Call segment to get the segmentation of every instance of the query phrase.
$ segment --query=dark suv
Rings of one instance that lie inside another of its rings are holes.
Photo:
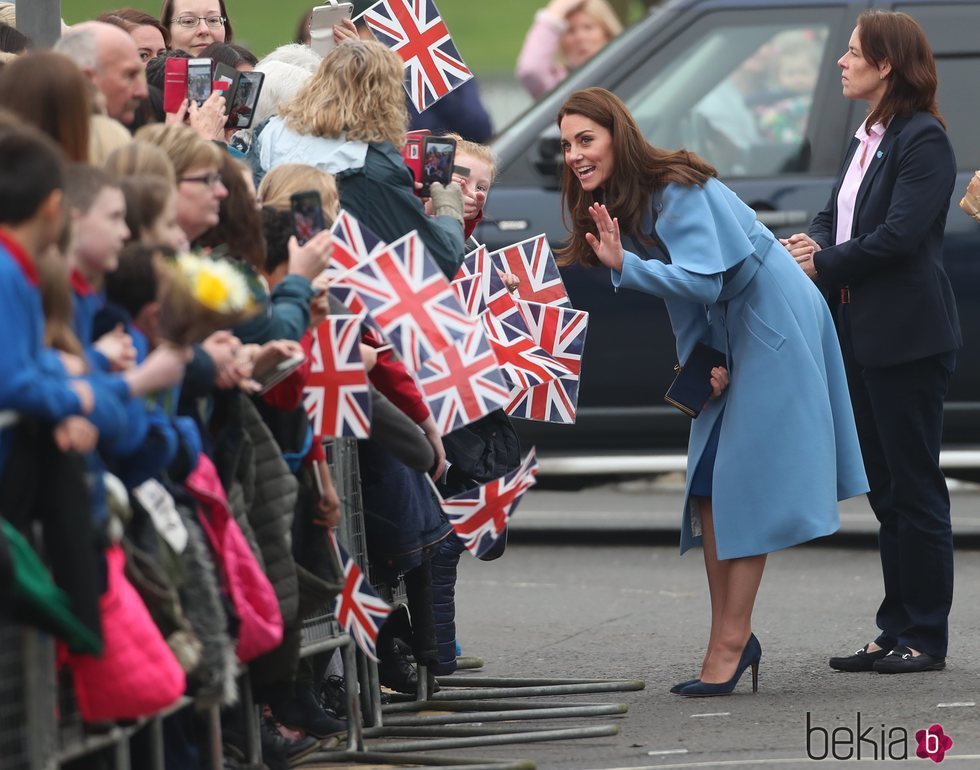
[[[947,401],[946,442],[976,442],[980,432],[980,370],[975,329],[980,328],[980,227],[956,207],[980,158],[980,4],[973,0],[920,0],[908,2],[825,0],[673,0],[650,13],[508,127],[493,144],[499,159],[499,174],[489,200],[486,219],[476,236],[493,249],[545,232],[554,247],[565,239],[558,182],[561,160],[555,117],[568,92],[593,85],[608,88],[623,98],[650,142],[665,148],[684,147],[703,155],[718,168],[722,178],[779,237],[804,230],[826,203],[850,139],[866,106],[842,97],[837,60],[844,52],[858,13],[873,5],[907,12],[922,24],[934,49],[938,65],[940,107],[947,121],[960,172],[946,227],[945,265],[956,291],[965,342]],[[660,300],[634,292],[613,293],[607,269],[563,268],[564,280],[574,306],[591,312],[576,426],[572,427],[518,421],[524,440],[547,453],[617,452],[683,449],[690,421],[661,400],[671,380],[676,356],[666,311]]]

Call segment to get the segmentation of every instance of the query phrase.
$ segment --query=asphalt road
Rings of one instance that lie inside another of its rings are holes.
[[[753,696],[748,675],[731,697],[689,700],[667,693],[673,683],[696,675],[707,633],[708,599],[700,551],[678,556],[677,546],[683,477],[660,476],[565,492],[537,488],[528,493],[511,521],[511,542],[502,560],[486,564],[464,555],[457,590],[458,633],[466,654],[483,657],[485,668],[462,676],[642,679],[647,686],[641,691],[548,698],[557,705],[579,702],[628,704],[626,716],[529,723],[539,727],[618,725],[619,734],[608,737],[434,752],[452,757],[533,759],[539,768],[636,770],[650,768],[812,768],[856,761],[860,733],[861,761],[908,756],[909,760],[889,762],[888,767],[929,767],[915,756],[917,730],[939,723],[954,741],[943,766],[980,769],[980,487],[953,484],[953,518],[957,541],[956,594],[951,622],[950,654],[947,671],[900,676],[834,673],[826,664],[828,656],[853,652],[875,635],[873,620],[881,592],[880,568],[874,543],[875,521],[863,498],[841,505],[842,531],[818,543],[772,554],[759,596],[753,626],[763,648],[759,693]]]
[[[872,726],[862,745],[862,761],[872,756],[872,741],[891,758],[909,753],[909,761],[889,763],[889,767],[927,767],[915,755],[915,732],[938,722],[955,741],[944,762],[952,768],[980,768],[980,605],[980,554],[961,550],[957,564],[957,592],[951,622],[951,644],[947,671],[912,675],[840,674],[826,667],[828,656],[856,650],[873,635],[873,617],[880,595],[878,555],[868,548],[801,547],[771,555],[757,605],[753,627],[763,647],[759,694],[753,695],[747,679],[730,698],[686,699],[667,693],[673,682],[695,675],[707,631],[708,600],[699,552],[680,557],[673,546],[532,545],[512,543],[502,560],[487,564],[465,557],[458,586],[458,632],[466,654],[482,656],[487,664],[472,676],[642,678],[646,690],[554,700],[628,703],[626,716],[544,723],[554,727],[616,723],[622,731],[617,736],[438,753],[458,756],[532,758],[540,768],[812,768],[821,766],[808,758],[807,718],[810,714],[810,753],[818,757],[828,749],[821,729],[847,728],[853,734],[860,713],[861,731]],[[837,756],[856,756],[856,744],[845,744],[848,733],[840,730]]]

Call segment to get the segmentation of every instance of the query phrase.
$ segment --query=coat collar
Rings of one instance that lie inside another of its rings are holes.
[[[38,274],[33,260],[26,250],[18,241],[13,238],[11,234],[0,229],[0,248],[6,249],[23,274],[26,280],[33,286],[38,286]]]

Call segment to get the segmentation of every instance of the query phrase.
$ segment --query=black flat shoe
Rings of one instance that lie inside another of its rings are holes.
[[[873,670],[881,674],[891,674],[910,673],[926,671],[936,671],[944,669],[946,665],[945,658],[938,658],[924,653],[914,656],[908,647],[897,647],[886,656],[874,663]]]
[[[829,661],[830,667],[839,671],[848,672],[870,672],[874,670],[874,664],[888,655],[890,651],[883,649],[872,652],[866,651],[869,645],[865,645],[865,647],[850,656],[844,656],[832,657]]]

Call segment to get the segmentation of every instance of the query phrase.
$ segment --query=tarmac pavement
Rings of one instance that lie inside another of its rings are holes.
[[[533,722],[536,727],[619,726],[618,736],[435,752],[453,757],[532,759],[539,768],[630,770],[684,770],[688,768],[807,768],[888,760],[888,768],[928,768],[916,755],[916,731],[939,723],[954,742],[943,761],[950,768],[980,768],[980,541],[980,486],[952,483],[953,518],[957,541],[956,595],[952,612],[950,654],[946,671],[896,676],[836,673],[827,666],[829,656],[853,652],[876,635],[873,619],[881,594],[880,566],[875,543],[876,522],[863,497],[841,504],[841,532],[817,543],[771,554],[752,623],[763,648],[759,694],[753,694],[748,672],[730,697],[688,700],[668,693],[671,684],[696,676],[708,632],[708,597],[700,551],[678,557],[677,546],[684,477],[676,475],[609,483],[574,491],[533,488],[511,519],[511,541],[502,559],[486,564],[463,554],[457,588],[457,630],[465,654],[484,658],[485,668],[459,676],[643,679],[644,691],[543,698],[559,706],[580,703],[625,703],[630,709],[625,716]]]

